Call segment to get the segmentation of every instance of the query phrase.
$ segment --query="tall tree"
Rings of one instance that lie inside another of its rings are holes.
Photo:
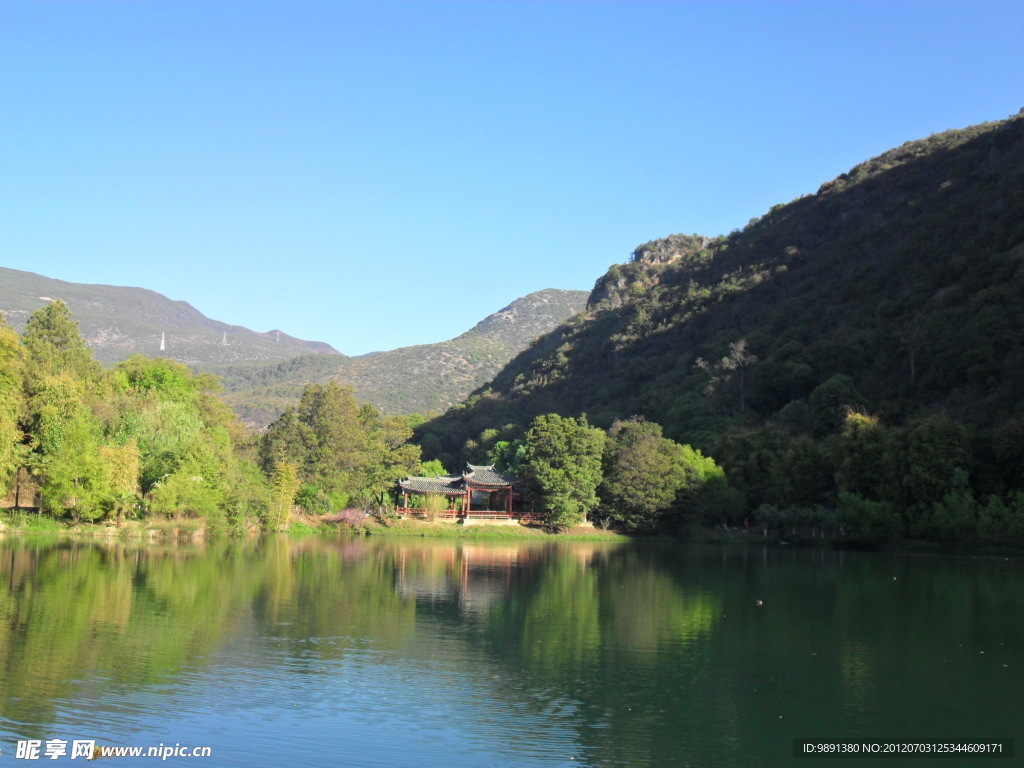
[[[94,360],[90,349],[81,336],[78,325],[66,304],[59,300],[55,300],[31,314],[22,336],[27,359],[26,374],[29,394],[33,394],[42,378],[70,371],[85,381],[98,381],[103,375],[101,366]]]
[[[0,311],[0,494],[5,494],[11,479],[20,468],[22,435],[19,424],[24,399],[23,388],[23,356],[16,332],[8,324]]]
[[[585,418],[564,418],[556,414],[545,414],[534,419],[527,434],[523,472],[538,502],[542,518],[548,527],[560,529],[579,524],[598,503],[596,490],[602,478],[601,460],[606,439],[605,433],[599,429],[590,427]]]
[[[95,518],[101,514],[100,504],[104,497],[102,469],[99,453],[99,428],[89,409],[84,403],[84,384],[70,372],[54,376],[48,376],[39,381],[30,405],[32,420],[32,447],[31,466],[40,480],[41,508],[57,516],[69,511],[75,518]]]
[[[299,486],[298,470],[295,464],[287,461],[278,461],[275,466],[271,482],[271,499],[268,507],[266,524],[268,530],[273,531],[285,530],[288,526],[295,499]]]
[[[393,457],[388,446],[393,442],[394,430],[382,426],[379,414],[371,407],[360,407],[351,388],[333,382],[307,385],[297,408],[285,412],[265,433],[260,445],[260,460],[266,474],[272,477],[278,462],[289,461],[296,464],[303,487],[300,495],[304,498],[335,498],[336,504],[347,503],[348,497],[377,486],[380,465]]]
[[[748,343],[746,339],[741,339],[735,342],[730,343],[728,353],[719,362],[711,363],[702,358],[697,358],[695,363],[698,368],[708,374],[709,380],[705,389],[706,393],[713,394],[721,383],[725,383],[736,377],[738,388],[738,400],[740,413],[744,413],[746,396],[746,370],[759,362],[759,358],[748,350]]]
[[[671,509],[680,505],[684,500],[681,492],[688,491],[690,496],[696,494],[706,482],[708,473],[715,463],[688,446],[682,446],[662,436],[661,426],[652,422],[630,420],[614,422],[609,432],[603,458],[603,480],[598,489],[603,517],[629,530],[650,530],[661,524]]]
[[[99,451],[105,505],[116,514],[118,527],[121,524],[125,511],[131,509],[139,497],[140,455],[137,445],[133,439],[126,444],[119,446],[101,446]]]

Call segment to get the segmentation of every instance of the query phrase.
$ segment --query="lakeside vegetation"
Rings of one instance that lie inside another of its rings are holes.
[[[298,530],[311,530],[325,525],[365,533],[498,537],[544,535],[540,530],[393,524],[389,513],[395,480],[408,474],[445,472],[439,461],[421,462],[420,447],[410,441],[417,417],[384,416],[336,382],[307,385],[297,407],[287,409],[262,435],[251,432],[219,398],[217,381],[209,374],[195,374],[176,361],[136,355],[108,370],[94,360],[67,306],[55,300],[32,315],[20,337],[0,318],[0,483],[14,508],[4,528],[39,532],[75,529],[86,535],[97,531],[89,525],[115,525],[126,536],[185,535],[287,530],[299,512]],[[523,440],[495,444],[493,462],[525,477],[546,531],[566,531],[582,524],[588,514],[619,530],[651,530],[680,522],[684,501],[697,499],[706,488],[724,487],[724,478],[712,460],[662,437],[658,425],[634,421],[617,423],[607,434],[581,420],[550,414],[538,418]],[[614,534],[589,531],[586,536],[610,537]]]
[[[54,301],[33,313],[20,337],[0,319],[0,486],[14,508],[34,507],[39,517],[77,524],[144,519],[155,525],[198,519],[207,533],[283,529],[289,525],[297,497],[311,512],[352,503],[365,505],[399,474],[419,469],[419,448],[406,442],[412,431],[407,418],[383,418],[373,407],[356,404],[351,391],[335,385],[310,389],[297,415],[295,443],[284,447],[249,430],[219,398],[217,379],[207,374],[196,374],[173,360],[136,355],[108,370],[94,360],[65,304]]]

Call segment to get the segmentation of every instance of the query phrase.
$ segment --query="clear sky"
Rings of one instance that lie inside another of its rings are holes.
[[[1024,1],[857,0],[722,2],[476,1],[180,0],[0,0],[0,265],[70,281],[140,286],[189,302],[215,319],[263,331],[276,328],[353,354],[449,339],[520,296],[546,287],[584,289],[641,243],[676,232],[721,235],[893,146],[940,131],[1007,117],[1024,107]]]

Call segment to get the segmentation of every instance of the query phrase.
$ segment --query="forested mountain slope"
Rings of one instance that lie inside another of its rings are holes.
[[[174,301],[156,292],[140,288],[72,283],[18,270],[0,268],[0,309],[9,323],[20,333],[31,314],[54,299],[60,299],[69,307],[96,359],[105,363],[119,362],[137,353],[170,357],[195,367],[209,364],[275,362],[301,355],[318,354],[339,355],[326,343],[298,339],[276,330],[263,333],[208,318],[185,301]]]
[[[763,217],[726,237],[674,236],[638,247],[629,263],[612,267],[595,285],[587,310],[530,347],[469,399],[419,430],[425,453],[455,465],[467,454],[482,453],[493,440],[512,438],[538,413],[584,414],[598,426],[635,414],[663,424],[666,436],[710,450],[734,478],[745,473],[756,442],[737,448],[737,436],[756,434],[771,451],[783,451],[796,437],[807,437],[824,453],[852,410],[889,426],[905,425],[927,416],[940,416],[965,428],[980,466],[974,475],[993,484],[1018,482],[1024,459],[998,447],[1018,430],[1024,438],[1024,111],[1009,119],[915,140],[859,165],[808,196],[772,208]]]
[[[222,376],[228,391],[225,399],[249,424],[264,427],[287,407],[297,403],[305,384],[336,381],[353,386],[359,400],[369,402],[388,414],[439,411],[466,397],[473,389],[491,378],[513,357],[533,341],[583,309],[589,296],[585,291],[549,289],[528,294],[484,319],[471,329],[449,341],[408,347],[351,358],[336,356],[304,356],[273,366],[235,366],[210,368]]]

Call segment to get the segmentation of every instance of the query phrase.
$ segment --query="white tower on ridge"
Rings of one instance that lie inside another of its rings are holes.
[[[165,351],[165,334],[163,331],[161,335],[160,347],[161,348],[159,348],[161,352]]]

